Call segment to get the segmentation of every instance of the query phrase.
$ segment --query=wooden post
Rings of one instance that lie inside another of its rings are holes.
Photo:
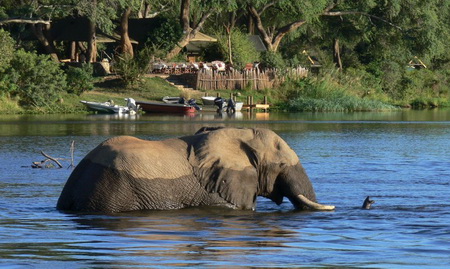
[[[264,96],[263,103],[263,104],[267,105],[267,96]],[[267,112],[267,108],[264,108],[264,112]]]

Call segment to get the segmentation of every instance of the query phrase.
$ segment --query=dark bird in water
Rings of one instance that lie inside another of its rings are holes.
[[[370,198],[371,197],[367,196],[363,203],[362,208],[363,209],[370,209],[371,205],[376,202],[374,200],[370,200]]]

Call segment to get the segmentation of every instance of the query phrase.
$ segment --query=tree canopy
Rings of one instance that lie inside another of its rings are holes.
[[[349,73],[358,73],[372,81],[379,81],[380,88],[387,93],[398,88],[406,89],[418,84],[406,70],[410,61],[421,61],[430,72],[441,72],[439,76],[423,81],[434,81],[436,86],[450,64],[449,48],[450,14],[450,2],[445,0],[393,0],[389,1],[373,0],[362,1],[348,0],[215,0],[208,1],[192,0],[2,0],[0,4],[0,27],[16,40],[15,46],[30,51],[34,50],[51,55],[54,61],[65,58],[70,46],[84,50],[89,61],[95,61],[97,57],[96,31],[120,35],[120,40],[114,51],[132,56],[135,50],[146,49],[130,43],[128,22],[130,18],[163,18],[167,23],[157,30],[149,32],[148,41],[157,42],[164,52],[163,58],[170,60],[179,55],[195,35],[201,31],[207,34],[226,33],[217,37],[221,40],[223,60],[236,61],[251,61],[247,56],[259,57],[257,53],[251,53],[240,39],[246,39],[248,35],[258,35],[269,52],[263,58],[281,63],[284,59],[286,65],[310,65],[313,58],[319,61],[323,69],[332,68]],[[49,34],[53,21],[68,17],[83,17],[89,19],[89,40],[83,44],[63,44],[55,42]],[[5,57],[0,66],[5,66],[9,60]],[[9,41],[4,41],[1,46],[8,47]],[[31,31],[34,39],[25,33]],[[421,75],[431,74],[423,71]]]

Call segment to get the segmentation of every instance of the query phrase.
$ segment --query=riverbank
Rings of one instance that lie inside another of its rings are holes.
[[[79,102],[83,100],[101,102],[112,100],[117,104],[125,104],[124,98],[134,98],[135,100],[152,101],[161,101],[164,96],[181,96],[187,99],[193,98],[200,102],[201,97],[207,95],[215,96],[219,95],[225,98],[229,98],[231,94],[235,94],[238,101],[244,102],[248,95],[254,96],[255,102],[261,102],[268,92],[255,92],[239,91],[239,93],[226,90],[211,92],[207,92],[195,90],[181,89],[170,84],[165,79],[158,77],[146,77],[134,86],[128,87],[124,87],[120,80],[115,76],[108,76],[97,79],[94,85],[94,90],[84,92],[79,96],[74,94],[64,93],[60,95],[60,99],[51,106],[43,107],[22,107],[18,98],[5,96],[0,97],[0,114],[42,114],[65,113],[89,113],[85,106]],[[270,103],[278,101],[269,97]]]
[[[125,87],[116,75],[96,78],[93,90],[84,92],[79,95],[67,93],[61,94],[58,101],[45,107],[22,107],[18,98],[7,96],[0,96],[0,114],[22,114],[89,113],[86,107],[80,103],[81,100],[103,102],[112,100],[117,104],[125,104],[124,98],[131,98],[144,101],[160,101],[165,96],[181,96],[187,99],[194,98],[201,105],[201,97],[207,95],[228,98],[232,95],[239,101],[246,103],[247,96],[253,96],[254,103],[262,103],[265,96],[272,110],[293,112],[306,111],[324,112],[361,111],[380,111],[395,110],[412,107],[411,103],[392,100],[388,98],[382,92],[371,91],[360,85],[349,86],[335,83],[330,79],[310,78],[286,82],[280,87],[276,89],[257,91],[244,89],[237,91],[223,90],[211,92],[180,88],[176,87],[163,78],[155,76],[145,77],[133,86]],[[449,100],[439,101],[432,99],[428,101],[418,101],[416,108],[433,107],[444,107],[449,105]]]

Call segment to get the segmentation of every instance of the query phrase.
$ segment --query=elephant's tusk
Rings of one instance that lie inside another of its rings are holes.
[[[335,209],[335,206],[329,205],[323,205],[312,201],[307,198],[303,195],[301,195],[301,194],[297,196],[299,200],[309,208],[313,210],[326,211],[330,211]]]

